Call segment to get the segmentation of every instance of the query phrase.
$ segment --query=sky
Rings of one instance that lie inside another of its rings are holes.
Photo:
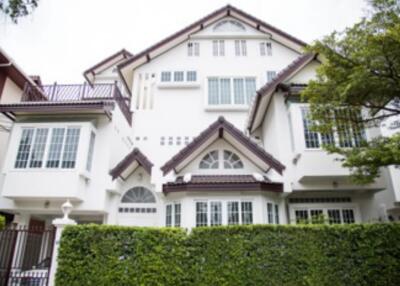
[[[28,75],[40,75],[44,83],[81,83],[85,80],[82,75],[84,71],[108,56],[124,48],[135,54],[228,3],[308,43],[321,38],[335,30],[340,31],[360,20],[365,15],[367,6],[365,0],[233,0],[229,2],[223,0],[88,0],[39,0],[39,6],[32,15],[22,19],[15,25],[1,14],[0,21],[0,45]]]

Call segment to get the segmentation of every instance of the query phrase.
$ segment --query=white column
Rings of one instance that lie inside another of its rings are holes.
[[[56,228],[55,238],[54,243],[53,252],[50,271],[49,276],[49,281],[48,285],[50,286],[54,286],[55,284],[55,276],[57,268],[58,262],[57,260],[58,256],[60,241],[62,233],[64,229],[67,225],[77,225],[76,221],[73,220],[69,218],[69,215],[73,207],[69,200],[61,206],[62,210],[64,214],[64,218],[58,218],[53,220],[53,224]]]

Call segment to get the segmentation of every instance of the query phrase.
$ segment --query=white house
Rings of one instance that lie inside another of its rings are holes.
[[[391,191],[387,187],[389,177],[383,176],[372,185],[360,186],[350,183],[348,170],[341,167],[333,155],[327,155],[320,147],[325,140],[350,147],[359,144],[360,140],[379,135],[379,129],[349,130],[325,138],[310,130],[306,104],[299,102],[299,92],[315,74],[319,61],[316,55],[303,54],[304,42],[234,7],[228,5],[210,14],[141,52],[134,54],[122,50],[84,72],[87,84],[39,86],[29,82],[21,94],[22,101],[17,103],[1,102],[0,112],[14,120],[2,171],[0,211],[16,215],[13,220],[20,224],[28,224],[33,219],[48,225],[60,212],[60,205],[68,199],[74,204],[73,217],[80,223],[92,222],[123,225],[192,227],[234,224],[288,224],[323,216],[331,223],[365,222],[379,219],[381,214],[375,199],[376,194]]]

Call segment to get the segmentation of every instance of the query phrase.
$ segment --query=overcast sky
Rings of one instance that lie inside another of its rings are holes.
[[[59,83],[78,83],[83,82],[82,72],[111,54],[123,48],[136,53],[228,3],[226,0],[134,0],[39,0],[39,6],[32,16],[22,19],[15,25],[3,18],[0,19],[0,45],[17,63],[27,74],[39,74],[45,83],[51,83],[55,81]],[[365,0],[231,0],[229,3],[302,40],[309,43],[335,30],[340,30],[355,23],[365,14],[366,4]]]

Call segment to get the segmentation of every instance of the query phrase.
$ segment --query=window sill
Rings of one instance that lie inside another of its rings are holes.
[[[200,88],[200,84],[197,82],[170,82],[166,83],[158,83],[157,88],[160,89],[189,89]]]
[[[219,105],[214,106],[208,105],[205,107],[205,111],[213,112],[216,111],[236,111],[241,112],[250,110],[248,106],[241,106],[227,105],[223,105],[217,106]]]

